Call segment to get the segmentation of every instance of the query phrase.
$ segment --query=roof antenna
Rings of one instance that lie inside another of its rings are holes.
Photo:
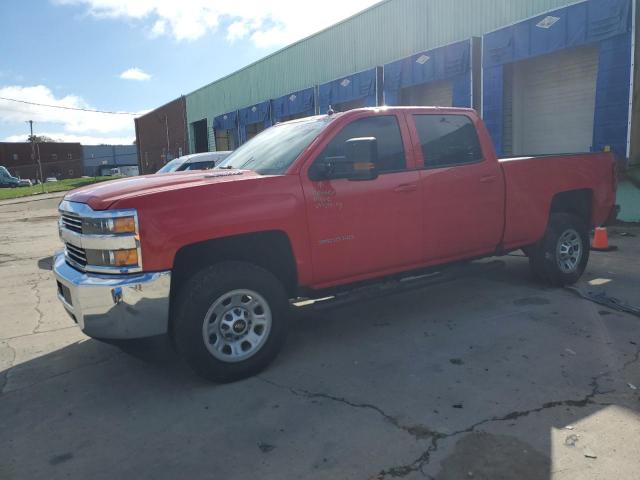
[[[329,107],[327,114],[328,115],[330,116],[335,114],[335,112],[330,104]]]

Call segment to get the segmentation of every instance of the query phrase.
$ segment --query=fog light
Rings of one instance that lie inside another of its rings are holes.
[[[127,250],[122,250],[110,251],[110,256],[111,264],[115,266],[138,266],[138,260],[137,249],[129,249]]]
[[[110,250],[85,250],[87,262],[88,266],[107,267],[139,267],[139,259],[137,249]]]

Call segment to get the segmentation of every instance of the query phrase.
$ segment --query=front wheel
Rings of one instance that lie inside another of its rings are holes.
[[[207,379],[218,382],[230,382],[256,374],[266,367],[277,355],[285,339],[287,328],[288,299],[283,286],[271,273],[257,266],[242,262],[224,262],[204,269],[197,273],[182,287],[177,299],[173,320],[173,333],[179,353],[195,372]]]
[[[529,260],[532,273],[536,279],[555,286],[562,286],[576,283],[583,274],[588,262],[590,249],[588,227],[579,217],[566,213],[552,213],[549,222],[544,238],[536,245],[528,249]]]

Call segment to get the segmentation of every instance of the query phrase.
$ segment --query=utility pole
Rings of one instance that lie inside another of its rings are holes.
[[[166,138],[167,146],[167,155],[166,159],[168,159],[168,157],[170,154],[170,142],[169,135],[168,122],[168,118],[166,114],[165,114],[164,118],[165,122]]]
[[[37,157],[36,156],[36,152],[35,137],[33,133],[33,121],[29,120],[28,122],[30,126],[30,137],[32,154],[31,155],[32,161],[36,162],[36,158],[37,158],[38,170],[36,173],[37,176],[39,170],[40,181],[44,193],[44,181],[41,162],[39,148],[37,150]]]

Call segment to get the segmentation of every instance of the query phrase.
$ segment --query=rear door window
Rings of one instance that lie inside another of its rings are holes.
[[[475,127],[471,120],[465,115],[448,115],[424,114],[422,115],[414,115],[415,122],[421,145],[424,160],[426,168],[438,168],[448,166],[464,165],[482,161],[483,157],[482,151]]]

